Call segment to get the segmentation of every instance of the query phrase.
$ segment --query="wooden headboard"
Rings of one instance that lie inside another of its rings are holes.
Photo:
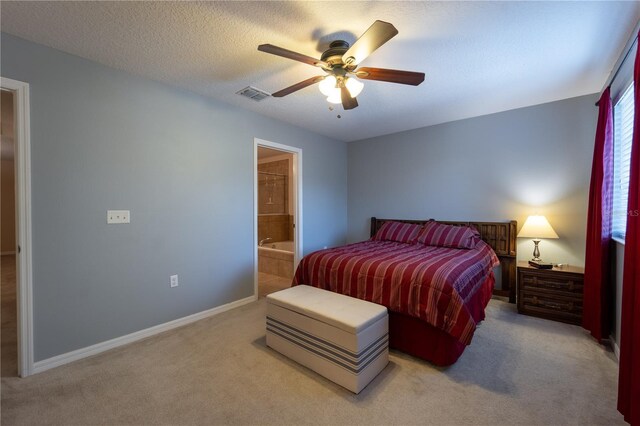
[[[517,222],[514,220],[503,222],[468,222],[439,221],[437,222],[456,226],[471,226],[477,229],[482,239],[493,248],[500,261],[501,267],[502,289],[493,291],[496,295],[508,297],[511,303],[515,303],[516,289],[516,256],[517,252],[516,245]],[[385,221],[393,221],[416,224],[425,224],[428,220],[381,219],[380,219],[372,216],[371,221],[371,230],[370,235],[372,238]]]

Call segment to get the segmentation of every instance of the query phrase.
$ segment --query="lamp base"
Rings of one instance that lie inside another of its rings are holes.
[[[532,261],[537,262],[542,262],[542,260],[540,257],[540,253],[538,245],[540,241],[539,239],[535,239],[533,240],[534,244],[533,256]]]

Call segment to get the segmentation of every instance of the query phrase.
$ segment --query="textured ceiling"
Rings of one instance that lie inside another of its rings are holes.
[[[640,16],[640,2],[179,2],[1,2],[2,31],[117,68],[194,91],[337,139],[349,141],[586,94],[599,92]],[[257,51],[258,44],[270,43],[317,58],[334,38],[353,42],[376,18],[393,23],[400,33],[360,65],[426,72],[426,82],[416,87],[367,80],[357,108],[346,112],[339,105],[332,111],[315,85],[283,98],[269,98],[259,103],[234,94],[249,84],[271,93],[319,73],[317,68]]]

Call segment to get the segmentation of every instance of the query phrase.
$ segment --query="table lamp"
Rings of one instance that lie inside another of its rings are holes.
[[[558,239],[558,236],[549,223],[545,216],[541,215],[533,215],[528,217],[517,236],[520,238],[532,238],[534,243],[533,259],[532,260],[536,262],[541,262],[540,253],[538,245],[541,239],[545,238],[552,239]]]

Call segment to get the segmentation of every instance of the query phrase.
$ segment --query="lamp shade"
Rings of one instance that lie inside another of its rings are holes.
[[[519,237],[532,238],[536,238],[557,239],[559,238],[557,234],[551,226],[545,216],[541,215],[533,215],[528,217],[517,236]]]
[[[334,75],[329,75],[323,79],[319,84],[319,88],[320,92],[326,96],[330,96],[336,92],[340,93],[340,89],[336,87],[337,81]]]
[[[327,101],[330,103],[337,104],[341,104],[342,102],[340,90],[338,88],[338,90],[327,97]]]
[[[357,97],[361,92],[364,86],[365,85],[361,82],[352,77],[346,79],[346,86],[349,92],[352,97]]]
[[[337,85],[338,83],[336,77],[332,75],[328,75],[320,82],[319,87],[320,92],[327,96],[328,102],[338,104],[342,103],[341,96],[341,89]],[[364,87],[363,83],[353,78],[344,77],[344,83],[351,96],[355,97],[359,95]]]

